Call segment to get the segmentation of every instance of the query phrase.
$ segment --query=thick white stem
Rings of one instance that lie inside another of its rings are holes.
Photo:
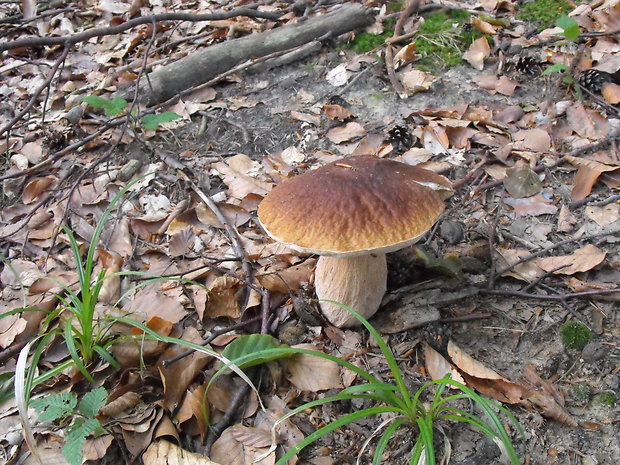
[[[332,300],[351,307],[367,319],[376,313],[386,290],[387,280],[387,267],[385,255],[380,253],[343,258],[337,258],[330,256],[321,256],[318,261],[315,273],[315,288],[317,296],[320,300]],[[327,319],[336,327],[343,327],[360,326],[358,320],[339,306],[321,301],[320,306]]]

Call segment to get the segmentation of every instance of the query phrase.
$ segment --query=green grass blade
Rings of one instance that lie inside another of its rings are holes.
[[[381,465],[381,458],[388,443],[396,431],[406,420],[406,419],[402,417],[400,418],[396,418],[389,427],[385,430],[377,444],[373,458],[372,465]]]
[[[339,306],[349,312],[363,324],[375,340],[385,359],[392,373],[392,375],[406,404],[411,407],[412,403],[407,386],[405,382],[400,369],[392,352],[376,329],[364,318],[352,308],[335,301],[325,300],[325,301]]]
[[[393,411],[392,407],[373,407],[352,413],[340,418],[337,420],[324,426],[313,433],[309,435],[284,454],[276,463],[276,465],[284,465],[291,458],[304,448],[315,441],[346,424],[368,416],[376,415]],[[278,423],[277,421],[274,429]]]
[[[77,348],[72,330],[71,322],[68,319],[65,324],[64,329],[65,342],[71,358],[73,362],[78,369],[84,376],[86,379],[92,383],[94,383],[94,380],[88,371]]]
[[[119,362],[104,348],[99,345],[95,345],[93,348],[96,353],[100,355],[102,359],[109,363],[111,366],[117,370],[120,370],[121,366]]]

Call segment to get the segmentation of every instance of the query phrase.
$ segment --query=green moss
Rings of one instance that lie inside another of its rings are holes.
[[[567,321],[560,327],[560,333],[562,342],[567,349],[582,350],[593,337],[592,333],[586,325],[576,321]]]
[[[428,72],[436,72],[449,67],[455,66],[461,63],[463,54],[471,43],[482,35],[478,30],[469,27],[470,13],[462,11],[452,11],[448,13],[439,12],[428,16],[420,28],[418,37],[415,42],[416,46],[416,51],[422,58],[416,62],[416,67]]]
[[[393,35],[394,31],[394,27],[396,20],[391,18],[384,22],[384,30],[383,34],[377,34],[363,33],[356,36],[354,40],[346,44],[344,44],[338,47],[339,50],[350,49],[358,53],[365,53],[382,46],[385,40]]]
[[[577,383],[572,385],[570,389],[571,396],[577,404],[581,405],[585,404],[589,400],[590,394],[590,389],[588,385],[584,383]]]
[[[568,14],[572,9],[571,5],[567,2],[563,0],[536,0],[520,4],[519,16],[522,20],[534,23],[541,27],[543,29],[553,27],[557,19],[563,15]]]
[[[606,392],[598,394],[594,397],[593,402],[596,405],[608,407],[613,407],[616,403],[618,399],[616,395],[612,392]]]

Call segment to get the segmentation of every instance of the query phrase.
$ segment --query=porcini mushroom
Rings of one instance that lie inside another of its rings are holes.
[[[285,181],[276,187],[263,199],[258,209],[258,217],[265,231],[274,239],[297,251],[320,255],[315,272],[315,290],[319,300],[332,300],[350,306],[367,319],[376,314],[386,290],[387,270],[385,254],[413,244],[431,227],[445,208],[443,200],[452,193],[450,182],[439,174],[402,163],[371,156],[356,156],[333,162]],[[356,326],[358,322],[351,314],[337,305],[321,302],[321,309],[328,320],[336,327]]]

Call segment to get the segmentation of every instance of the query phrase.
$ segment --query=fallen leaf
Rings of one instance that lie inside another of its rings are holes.
[[[428,344],[424,344],[424,348],[425,366],[428,373],[432,380],[436,380],[444,378],[446,374],[450,374],[452,380],[462,383],[465,383],[465,381],[456,369],[440,354],[436,351]]]
[[[540,128],[532,128],[534,129],[521,130],[513,134],[514,146],[515,149],[522,149],[540,152],[548,151],[551,146],[551,139],[547,131]]]
[[[601,93],[604,99],[609,103],[614,105],[620,103],[620,85],[613,83],[607,83],[603,85]]]
[[[288,380],[300,390],[316,392],[318,391],[342,387],[342,381],[340,373],[340,366],[335,362],[312,355],[302,354],[296,354],[289,358],[283,359],[283,364],[285,368]],[[318,350],[313,344],[300,344],[291,347],[314,350]],[[316,376],[318,372],[321,376]]]
[[[510,195],[515,198],[525,198],[537,194],[542,188],[542,184],[537,174],[530,168],[526,166],[517,166],[506,169],[506,175],[503,180],[504,186]]]
[[[578,221],[576,217],[572,214],[570,210],[566,205],[562,205],[562,206],[558,215],[557,230],[561,232],[569,232],[573,230],[575,225]]]
[[[408,63],[410,63],[416,56],[415,50],[416,48],[415,42],[411,42],[403,47],[394,55],[393,62],[394,69],[397,70]]]
[[[531,282],[544,275],[544,271],[532,261],[528,261],[515,266],[509,271],[503,273],[502,276],[509,276],[527,282]],[[496,253],[499,268],[504,268],[531,254],[528,250],[518,249],[507,249],[497,248]]]
[[[585,216],[592,220],[600,226],[604,227],[612,224],[619,220],[620,220],[620,210],[617,204],[611,204],[604,206],[600,207],[596,206],[587,206],[584,211]]]
[[[519,84],[511,80],[505,76],[497,77],[493,75],[486,75],[482,76],[476,76],[471,79],[482,88],[489,90],[493,94],[497,92],[508,96],[512,96],[516,88]]]
[[[221,465],[213,461],[204,455],[190,452],[181,448],[173,443],[163,440],[159,440],[151,444],[142,456],[143,465]]]
[[[490,47],[488,41],[485,37],[480,37],[473,42],[463,56],[463,59],[467,61],[472,67],[480,71],[484,69],[484,59],[490,55]]]
[[[353,114],[343,107],[339,105],[333,104],[327,104],[323,105],[322,109],[330,120],[335,120],[344,121],[347,119],[356,117]]]
[[[607,135],[609,130],[609,124],[606,118],[602,116],[599,112],[585,108],[581,102],[576,102],[566,109],[566,120],[572,130],[580,136],[594,140],[601,139]]]
[[[211,451],[211,458],[221,463],[228,465],[251,465],[254,463],[261,465],[273,465],[275,462],[275,450],[265,457],[263,456],[268,450],[268,448],[257,448],[246,446],[234,438],[233,431],[234,425],[225,430],[213,444]]]
[[[602,251],[592,244],[588,244],[582,248],[577,250],[572,255],[539,258],[535,259],[536,265],[547,272],[558,269],[553,274],[558,274],[571,275],[575,273],[587,271],[602,263],[606,256],[606,252]]]
[[[410,96],[419,92],[427,91],[437,79],[439,78],[428,73],[413,68],[411,71],[404,72],[400,74],[399,78]]]
[[[603,172],[614,171],[619,168],[617,164],[612,165],[600,162],[592,159],[576,157],[566,155],[565,158],[568,162],[579,168],[574,180],[573,188],[571,194],[571,200],[581,200],[586,198],[591,192],[594,185]]]
[[[326,79],[332,86],[337,87],[345,85],[348,81],[350,74],[347,70],[346,63],[342,63],[328,72],[326,76]]]
[[[366,134],[366,130],[358,123],[354,122],[350,122],[343,126],[330,129],[327,133],[327,138],[332,142],[336,144],[349,141],[356,138],[360,137]]]
[[[492,35],[496,33],[496,27],[491,24],[483,20],[479,19],[476,17],[472,17],[471,20],[471,24],[477,29],[484,34],[487,34]]]
[[[24,204],[30,204],[37,200],[41,195],[57,182],[57,178],[54,176],[45,176],[36,178],[28,183],[25,187],[22,194],[22,200]]]
[[[505,203],[513,207],[516,214],[521,215],[527,215],[536,216],[548,214],[555,214],[558,210],[554,203],[553,195],[544,191],[536,195],[526,198],[509,198],[505,199]]]

